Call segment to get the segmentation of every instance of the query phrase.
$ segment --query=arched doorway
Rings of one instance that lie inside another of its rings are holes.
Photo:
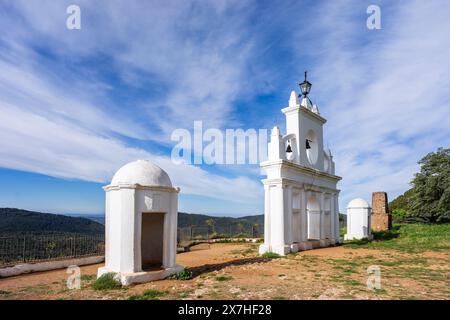
[[[142,213],[141,240],[141,254],[142,270],[144,271],[162,268],[163,263],[163,253],[164,231],[164,223],[165,213],[144,212]]]
[[[313,194],[308,197],[307,202],[307,220],[308,240],[320,240],[320,207],[319,203],[315,194]]]

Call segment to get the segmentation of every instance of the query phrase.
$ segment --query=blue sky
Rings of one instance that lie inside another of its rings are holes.
[[[168,172],[174,185],[181,186],[180,211],[238,216],[263,212],[263,190],[258,166],[199,166],[175,165],[170,160],[170,152],[175,143],[169,138],[175,128],[192,129],[194,120],[202,120],[205,128],[271,128],[277,124],[284,128],[284,119],[280,111],[307,69],[313,86],[311,96],[328,122],[325,127],[325,139],[334,154],[337,175],[342,176],[340,210],[354,197],[370,198],[371,192],[385,190],[392,199],[406,190],[421,157],[441,146],[448,147],[450,140],[450,36],[449,3],[445,1],[190,1],[53,1],[19,1],[0,2],[0,193],[0,208],[5,206],[59,213],[102,213],[104,206],[103,185],[107,184],[116,170],[125,163],[140,158],[152,160]],[[366,28],[367,8],[371,3],[381,6],[382,30],[370,30]],[[72,3],[81,7],[81,30],[68,30],[66,9]]]

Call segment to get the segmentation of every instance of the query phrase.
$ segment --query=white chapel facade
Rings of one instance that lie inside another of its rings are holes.
[[[339,191],[336,185],[342,178],[335,175],[335,165],[330,150],[324,150],[323,133],[323,126],[327,121],[320,114],[317,106],[312,104],[308,96],[311,85],[306,79],[305,72],[305,81],[299,84],[303,95],[298,97],[293,90],[291,94],[288,107],[281,110],[286,117],[286,134],[282,135],[278,126],[273,128],[268,147],[268,159],[260,164],[268,178],[263,180],[265,195],[265,206],[264,241],[259,250],[260,254],[267,252],[273,252],[282,255],[292,252],[333,245],[339,242],[339,210],[338,203]]]

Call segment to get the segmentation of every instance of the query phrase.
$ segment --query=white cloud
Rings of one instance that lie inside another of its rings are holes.
[[[145,9],[142,2],[110,2],[103,7],[83,0],[79,3],[82,10],[82,31],[78,33],[65,29],[65,3],[50,1],[17,1],[10,5],[21,18],[20,23],[13,14],[5,16],[0,26],[13,31],[2,36],[1,42],[8,50],[0,49],[0,133],[0,167],[29,171],[57,177],[107,183],[118,168],[126,162],[141,158],[153,160],[167,171],[176,185],[181,187],[183,194],[205,196],[248,206],[258,203],[262,188],[259,182],[238,174],[235,178],[224,177],[193,166],[172,164],[170,158],[128,144],[122,137],[168,143],[163,136],[182,123],[190,126],[195,119],[203,119],[211,125],[221,126],[232,109],[232,102],[237,94],[242,75],[240,65],[245,62],[247,44],[243,44],[240,57],[226,55],[227,47],[240,46],[238,34],[229,29],[220,30],[225,18],[222,13],[230,8],[233,2],[214,2],[205,7],[188,1],[163,4],[157,1]],[[112,58],[124,81],[137,87],[144,77],[155,77],[168,87],[165,96],[144,102],[139,115],[121,110],[121,106],[108,98],[109,91],[115,90],[78,62],[103,53]],[[42,40],[55,57],[43,57],[35,52]],[[203,29],[218,19],[216,30]]]
[[[168,140],[171,131],[182,123],[190,124],[195,120],[202,119],[211,127],[220,127],[224,125],[233,109],[233,102],[240,93],[241,83],[245,81],[246,64],[251,57],[252,40],[246,34],[242,24],[247,23],[244,9],[252,4],[233,0],[227,1],[198,2],[194,1],[110,1],[99,4],[91,1],[79,1],[82,13],[82,31],[69,31],[65,29],[66,7],[71,2],[67,1],[58,2],[42,0],[38,2],[18,1],[13,5],[24,19],[13,36],[28,45],[34,45],[43,40],[50,48],[62,56],[75,57],[86,57],[103,54],[113,59],[123,80],[139,87],[143,77],[135,73],[144,72],[143,76],[150,78],[156,77],[159,84],[165,88],[162,96],[141,102],[142,108],[148,114],[143,114],[154,127],[160,129],[153,132],[153,140]],[[3,23],[6,28],[10,27],[11,21]]]
[[[0,111],[2,118],[0,129],[2,136],[0,143],[0,166],[66,178],[74,178],[105,183],[110,180],[113,174],[121,165],[136,159],[150,159],[166,170],[172,178],[173,183],[181,187],[184,193],[211,197],[235,202],[254,203],[260,195],[260,184],[246,177],[228,178],[212,174],[198,167],[187,165],[176,165],[167,157],[152,154],[140,149],[128,147],[114,139],[101,137],[74,126],[53,122],[39,115],[22,111],[14,106],[1,104]]]
[[[414,173],[418,170],[417,161],[426,154],[440,146],[449,146],[450,128],[446,122],[450,115],[450,102],[448,91],[450,84],[450,55],[450,39],[447,35],[450,25],[445,6],[440,2],[411,1],[407,3],[381,3],[383,30],[368,31],[365,26],[364,4],[352,2],[331,2],[321,9],[314,24],[307,31],[313,35],[320,31],[323,38],[311,44],[312,54],[317,54],[316,63],[313,68],[314,79],[312,97],[317,93],[323,102],[321,111],[327,117],[326,136],[335,155],[337,173],[343,176],[342,184],[341,210],[351,198],[360,196],[370,199],[371,192],[384,190],[390,193],[391,199],[407,189]]]
[[[353,1],[326,2],[297,17],[297,3],[266,9],[258,16],[265,24],[257,24],[251,12],[252,3],[239,1],[212,1],[207,3],[195,1],[110,1],[106,2],[78,1],[82,11],[82,31],[68,31],[65,27],[67,1],[33,1],[13,1],[0,15],[0,29],[5,30],[0,39],[0,107],[1,114],[0,166],[62,177],[106,182],[120,165],[137,158],[149,158],[160,164],[186,193],[257,205],[262,202],[261,185],[258,180],[243,177],[227,178],[196,167],[173,165],[168,158],[129,143],[130,139],[156,141],[167,146],[171,130],[178,127],[190,128],[194,120],[204,120],[205,127],[240,126],[241,119],[235,115],[235,100],[243,95],[258,95],[254,89],[270,91],[279,86],[271,83],[271,74],[278,71],[278,64],[265,61],[263,56],[274,47],[292,45],[294,67],[284,77],[301,76],[306,63],[297,60],[297,53],[312,60],[313,98],[318,98],[322,114],[329,119],[325,131],[335,157],[338,174],[342,175],[342,205],[355,196],[370,197],[370,191],[386,190],[394,196],[406,189],[419,160],[426,153],[449,143],[450,129],[444,121],[449,118],[450,56],[450,39],[447,35],[450,25],[444,3],[412,1],[407,4],[382,2],[382,30],[366,30],[364,3]],[[123,106],[112,98],[111,92],[118,87],[109,84],[82,63],[94,57],[112,60],[105,64],[120,76],[118,83],[156,93],[136,100],[136,106]],[[290,31],[265,40],[265,34],[279,25]],[[37,52],[43,48],[50,48],[50,57]],[[232,167],[224,169],[239,175],[239,168]]]

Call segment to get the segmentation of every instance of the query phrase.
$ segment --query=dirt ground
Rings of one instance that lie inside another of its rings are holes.
[[[183,265],[193,272],[193,278],[189,280],[168,279],[114,290],[95,290],[91,288],[99,264],[81,267],[82,275],[82,288],[78,290],[67,290],[66,282],[68,275],[64,269],[0,279],[0,299],[127,299],[133,296],[141,297],[145,291],[151,290],[158,299],[450,299],[450,253],[443,252],[405,253],[392,250],[356,249],[341,246],[314,250],[291,254],[284,258],[270,259],[259,257],[257,253],[258,244],[204,244],[194,247],[192,251],[177,255],[177,263]],[[379,267],[381,288],[369,290],[366,283],[372,275],[367,270],[371,266],[374,271]]]

